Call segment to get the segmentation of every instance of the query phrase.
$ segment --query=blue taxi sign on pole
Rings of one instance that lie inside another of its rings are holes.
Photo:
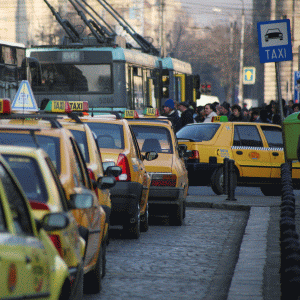
[[[278,20],[262,22],[257,23],[258,38],[260,61],[261,63],[276,62],[292,60],[293,59],[291,39],[290,24],[290,19],[285,19],[283,20]]]
[[[14,111],[33,112],[38,111],[38,107],[29,82],[27,80],[23,80],[20,85],[20,86],[11,106],[11,110]]]

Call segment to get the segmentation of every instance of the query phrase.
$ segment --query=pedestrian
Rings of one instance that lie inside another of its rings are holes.
[[[205,118],[203,122],[208,123],[206,122],[210,122],[212,121],[212,117],[217,116],[217,114],[215,110],[215,106],[213,104],[209,103],[207,104],[206,104],[204,108]]]
[[[189,107],[189,103],[185,102],[181,102],[178,104],[178,108],[181,113],[181,126],[183,127],[188,124],[193,123],[194,123],[193,113],[191,109]]]
[[[294,105],[293,103],[292,110],[293,108],[293,113],[298,112],[300,111],[300,104],[299,103],[295,103]]]
[[[228,121],[235,122],[247,122],[247,120],[242,113],[242,109],[240,105],[236,104],[234,104],[231,108],[232,114],[229,116]]]
[[[196,112],[197,116],[195,118],[195,122],[198,123],[202,123],[204,121],[205,117],[204,110],[204,106],[199,106],[196,108]]]
[[[167,116],[167,117],[172,123],[175,133],[180,130],[182,126],[181,124],[181,120],[179,116],[178,112],[175,108],[175,105],[173,100],[171,99],[167,99],[169,100],[166,100],[163,106],[164,115]]]
[[[228,120],[231,114],[230,105],[228,102],[224,101],[220,106],[220,115],[225,116],[227,116]]]

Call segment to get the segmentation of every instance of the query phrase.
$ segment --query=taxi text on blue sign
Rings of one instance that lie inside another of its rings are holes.
[[[293,57],[292,52],[291,36],[290,29],[290,19],[285,19],[283,20],[278,20],[263,22],[258,22],[257,25],[258,37],[260,60],[261,63],[276,62],[292,60]]]

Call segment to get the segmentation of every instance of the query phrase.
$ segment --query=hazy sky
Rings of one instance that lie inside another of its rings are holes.
[[[199,27],[210,26],[217,23],[228,23],[234,19],[240,20],[243,4],[244,3],[246,21],[250,21],[252,13],[252,0],[213,0],[209,1],[205,0],[180,0],[184,8],[188,10],[189,15],[193,17]]]

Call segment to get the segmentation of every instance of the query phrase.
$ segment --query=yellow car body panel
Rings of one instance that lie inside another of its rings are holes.
[[[280,168],[282,163],[284,163],[284,155],[281,128],[279,125],[251,122],[215,122],[207,123],[190,124],[180,130],[177,134],[179,144],[186,144],[188,149],[193,151],[199,155],[188,160],[188,172],[191,185],[210,185],[215,186],[216,178],[218,170],[223,167],[224,158],[228,158],[234,160],[235,170],[237,178],[237,184],[243,186],[256,186],[260,187],[266,196],[268,193],[267,188],[271,191],[271,186],[280,184]],[[299,178],[300,166],[300,162],[293,162],[292,176],[295,186],[300,186]],[[218,194],[223,193],[219,188]],[[211,136],[206,135],[211,131]],[[216,126],[213,131],[212,126]]]
[[[15,176],[4,159],[0,157],[1,178],[0,181],[0,225],[1,229],[0,236],[0,255],[1,259],[0,264],[1,271],[0,276],[0,299],[36,298],[43,299],[59,299],[64,283],[68,280],[69,276],[68,268],[66,264],[60,256],[46,232],[42,229],[37,230],[31,209],[25,194]],[[3,183],[3,177],[9,178],[9,182]],[[11,189],[9,195],[7,192],[12,183],[13,192]],[[14,201],[9,200],[11,196],[14,197]],[[21,226],[27,224],[27,226]]]
[[[38,136],[51,137],[59,142],[59,149],[43,149],[47,152],[58,171],[59,177],[68,200],[73,193],[83,193],[85,188],[92,190],[92,185],[86,169],[86,165],[81,156],[80,151],[74,138],[70,131],[64,128],[51,128],[49,121],[41,120],[33,126],[27,125],[37,121],[27,120],[9,120],[9,125],[6,125],[8,120],[0,119],[0,134],[4,134],[9,129],[9,134],[19,134],[30,135],[30,130],[36,130],[34,135]],[[86,237],[91,242],[87,242],[87,246],[85,251],[84,264],[84,273],[87,273],[96,267],[105,228],[105,213],[99,203],[95,193],[93,207],[86,209],[74,209],[72,212],[78,224],[90,232]],[[2,129],[2,124],[7,129]],[[14,142],[15,145],[19,145],[18,142]],[[16,125],[16,123],[21,123],[21,125]],[[10,136],[6,138],[10,141]],[[28,131],[24,130],[25,126]]]
[[[171,125],[162,119],[149,120],[145,119],[128,120],[128,121],[133,130],[142,153],[144,156],[146,151],[156,151],[158,155],[157,159],[150,161],[144,161],[147,172],[151,175],[152,178],[149,195],[149,205],[162,205],[166,204],[179,207],[179,216],[182,212],[182,219],[185,215],[185,202],[189,185],[187,172],[183,158],[179,154],[177,140],[175,134]],[[159,209],[151,210],[151,214],[160,214]],[[180,216],[177,224],[181,223]],[[174,214],[177,214],[176,209]]]
[[[43,185],[47,189],[44,202],[49,208],[49,210],[36,209],[32,210],[36,219],[41,220],[49,211],[54,212],[62,212],[67,213],[70,221],[70,224],[65,229],[53,232],[50,232],[50,235],[58,235],[61,243],[61,252],[62,256],[69,268],[79,266],[84,256],[85,244],[84,240],[79,235],[77,223],[71,211],[66,209],[66,204],[62,201],[67,201],[60,193],[57,184],[49,167],[49,161],[47,161],[48,156],[43,149],[33,149],[28,147],[10,146],[0,146],[0,152],[10,165],[13,170],[15,170],[15,174],[27,195],[29,200],[36,200],[30,198],[30,194],[27,192],[30,185],[30,180],[38,184],[37,175],[38,173],[42,176],[41,180]],[[28,179],[27,181],[23,175],[16,171],[21,169],[25,170],[27,164],[33,161],[36,163],[40,172],[36,173],[36,176],[30,173],[31,169],[27,169],[26,175]]]
[[[110,118],[106,118],[102,116],[97,116],[93,117],[89,116],[79,118],[84,122],[88,124],[91,129],[97,136],[99,146],[102,158],[103,163],[112,162],[116,165],[121,154],[127,159],[131,177],[130,181],[125,181],[119,180],[111,190],[112,210],[112,216],[111,223],[114,225],[127,225],[127,214],[135,219],[135,213],[132,206],[128,211],[123,213],[122,210],[131,206],[129,198],[138,199],[139,209],[141,216],[148,214],[147,207],[150,184],[150,177],[145,168],[140,150],[133,137],[127,121],[123,119]],[[115,126],[119,126],[120,130],[120,139],[115,139],[113,142],[114,146],[109,147],[107,143],[104,148],[99,145],[99,138],[108,134],[105,130],[98,128],[102,124]],[[120,210],[120,214],[115,212]],[[126,206],[124,202],[128,202]]]
[[[60,123],[74,134],[76,140],[76,136],[75,132],[81,132],[85,136],[87,145],[84,145],[82,141],[78,140],[77,141],[83,152],[86,163],[88,169],[92,171],[96,181],[100,178],[104,177],[104,174],[101,155],[94,136],[93,133],[87,124],[83,124],[75,123],[69,119],[64,119],[64,121]],[[98,197],[99,203],[105,211],[106,215],[105,228],[102,236],[106,239],[108,234],[109,218],[111,211],[111,202],[110,193],[109,189],[103,189],[97,188],[96,192]]]

